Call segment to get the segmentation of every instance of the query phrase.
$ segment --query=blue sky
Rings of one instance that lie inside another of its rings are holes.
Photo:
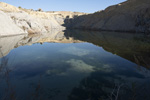
[[[19,6],[23,7],[24,8],[31,9],[31,8],[35,10],[39,8],[41,8],[45,11],[72,11],[83,12],[90,13],[100,10],[104,9],[109,6],[112,5],[120,3],[124,1],[127,1],[125,0],[0,0],[0,1],[5,2],[18,7]]]

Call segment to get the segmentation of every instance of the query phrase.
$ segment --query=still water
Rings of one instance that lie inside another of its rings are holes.
[[[150,100],[150,69],[150,38],[146,36],[139,34],[124,33],[87,31],[70,30],[59,32],[55,31],[38,35],[32,35],[30,36],[24,35],[9,37],[0,37],[0,100]]]

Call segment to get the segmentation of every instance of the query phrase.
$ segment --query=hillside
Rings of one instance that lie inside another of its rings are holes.
[[[0,36],[11,35],[15,35],[25,33],[31,33],[29,34],[38,33],[43,33],[48,32],[52,29],[64,29],[66,28],[61,25],[64,24],[64,19],[65,21],[66,17],[68,18],[74,18],[72,17],[82,15],[85,13],[73,12],[67,12],[63,11],[57,12],[52,12],[36,11],[29,9],[19,8],[8,4],[3,2],[0,2],[0,23],[1,21],[0,28]]]
[[[65,22],[64,26],[71,28],[86,29],[95,30],[99,30],[116,31],[120,31],[137,32],[143,32],[147,33],[150,32],[150,0],[126,0],[128,1],[115,5],[109,7],[104,10],[96,12],[92,14],[86,15],[81,16],[70,19],[66,19]]]
[[[0,25],[0,36],[13,35],[15,35],[25,33],[33,34],[38,33],[46,33],[50,31],[52,29],[57,29],[62,30],[66,28],[93,30],[117,31],[130,32],[137,32],[150,33],[150,0],[126,0],[128,1],[115,5],[109,7],[104,10],[99,11],[92,14],[81,13],[79,12],[59,11],[47,11],[47,12],[29,9],[25,9],[20,7],[19,8],[8,4],[6,3],[0,2],[0,20],[1,24]]]

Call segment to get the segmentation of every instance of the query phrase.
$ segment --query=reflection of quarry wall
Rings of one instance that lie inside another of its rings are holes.
[[[92,14],[80,16],[73,19],[66,19],[65,22],[64,26],[71,28],[85,29],[96,30],[102,30],[117,31],[121,31],[138,32],[144,32],[149,33],[150,31],[150,0],[129,0],[127,1],[117,5],[111,6],[107,8],[106,9]]]
[[[67,37],[71,37],[75,39],[76,40],[78,40],[91,43],[98,46],[103,47],[103,49],[114,54],[119,56],[136,63],[143,66],[147,68],[150,68],[150,38],[144,38],[146,37],[140,34],[127,33],[113,32],[107,32],[89,31],[74,30],[72,31],[67,30],[66,32],[65,30],[65,36]]]
[[[19,41],[25,36],[20,35],[18,36],[10,37],[0,38],[0,57],[6,56],[10,51],[10,50],[14,49],[14,48],[18,41]]]
[[[0,37],[0,58],[7,55],[8,53],[9,55],[9,52],[15,48],[19,47],[20,46],[27,45],[31,45],[35,43],[41,43],[41,44],[45,42],[61,43],[79,43],[82,41],[75,40],[72,38],[67,38],[64,36],[64,32],[63,32],[60,30],[56,29],[52,29],[49,33],[35,34],[31,34],[27,35],[25,34],[13,36],[5,37]]]
[[[21,8],[18,8],[8,4],[1,2],[0,3],[0,36],[11,35],[15,35],[25,33],[31,33],[29,34],[38,33],[43,33],[48,32],[52,29],[64,29],[66,28],[61,25],[64,23],[64,19],[67,17],[71,18],[75,16],[81,15],[84,13],[72,12],[47,12],[37,11],[29,10]]]

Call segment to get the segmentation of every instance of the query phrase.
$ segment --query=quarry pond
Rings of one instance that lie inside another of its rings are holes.
[[[150,100],[150,44],[150,37],[142,34],[130,33],[108,32],[87,31],[75,30],[71,30],[59,31],[54,30],[49,33],[38,34],[32,35],[21,35],[5,37],[0,37],[0,100]]]

